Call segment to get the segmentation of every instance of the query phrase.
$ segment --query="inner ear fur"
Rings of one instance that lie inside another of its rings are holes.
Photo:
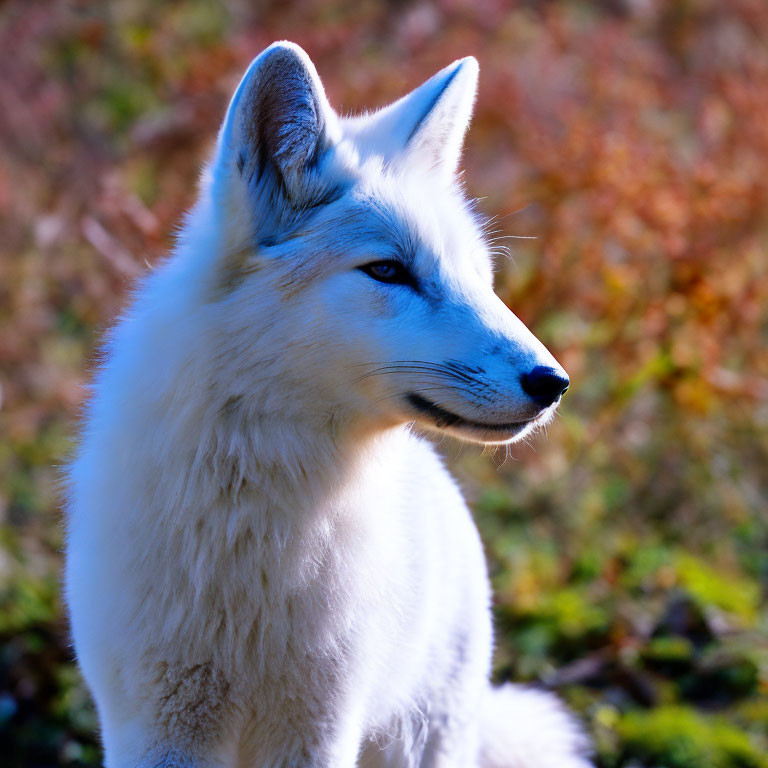
[[[304,51],[293,43],[281,42],[272,45],[253,61],[234,95],[223,129],[223,143],[238,171],[249,184],[267,184],[272,182],[289,201],[301,204],[306,194],[306,178],[318,165],[331,144],[332,123],[335,119],[314,66]]]

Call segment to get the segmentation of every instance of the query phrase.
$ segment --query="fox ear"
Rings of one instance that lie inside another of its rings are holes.
[[[238,175],[250,186],[271,187],[270,192],[280,192],[293,203],[300,204],[307,191],[307,177],[320,163],[326,151],[336,138],[336,117],[327,100],[322,84],[310,59],[300,47],[290,42],[278,42],[267,48],[250,65],[233,96],[220,132],[214,166],[226,171],[227,176]]]
[[[453,63],[439,72],[405,97],[371,115],[348,119],[345,127],[365,154],[381,154],[387,162],[406,165],[421,164],[434,169],[449,179],[453,178],[460,160],[464,137],[470,122],[476,94],[479,67],[475,57],[467,57]]]

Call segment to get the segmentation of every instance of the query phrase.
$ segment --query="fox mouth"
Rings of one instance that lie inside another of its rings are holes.
[[[442,429],[451,428],[486,434],[497,434],[500,439],[509,439],[519,434],[527,427],[537,420],[536,418],[504,423],[487,423],[470,420],[447,410],[414,393],[407,393],[406,399],[410,406],[422,415],[427,417],[437,427]]]

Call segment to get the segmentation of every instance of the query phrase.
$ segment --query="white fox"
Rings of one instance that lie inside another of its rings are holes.
[[[98,708],[107,768],[434,766],[444,768],[587,768],[587,739],[552,695],[511,685],[492,691],[488,679],[492,644],[488,580],[479,536],[459,491],[428,442],[413,433],[413,423],[480,443],[505,443],[521,437],[549,419],[569,381],[561,366],[493,293],[491,264],[480,226],[455,176],[475,96],[478,67],[473,57],[456,61],[400,101],[369,115],[341,119],[329,106],[315,68],[299,46],[276,42],[253,61],[232,98],[196,203],[171,258],[148,276],[111,335],[93,390],[78,454],[70,470],[66,590],[77,657]]]

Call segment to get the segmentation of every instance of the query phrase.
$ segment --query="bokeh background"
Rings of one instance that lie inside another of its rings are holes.
[[[594,736],[600,768],[765,768],[768,764],[768,142],[768,5],[764,0],[633,0],[514,2],[498,0],[298,1],[126,0],[71,2],[4,0],[0,13],[0,763],[10,766],[96,766],[100,761],[93,710],[73,663],[59,592],[62,539],[57,482],[72,441],[99,335],[125,304],[132,281],[166,254],[234,84],[251,58],[274,39],[292,38],[312,55],[334,105],[348,112],[389,102],[459,56],[474,54],[481,64],[480,93],[465,158],[466,184],[509,247],[511,257],[499,259],[498,292],[554,352],[571,374],[572,386],[549,433],[498,457],[452,443],[442,446],[472,501],[491,561],[499,635],[495,677],[528,681],[556,689],[577,709]]]

